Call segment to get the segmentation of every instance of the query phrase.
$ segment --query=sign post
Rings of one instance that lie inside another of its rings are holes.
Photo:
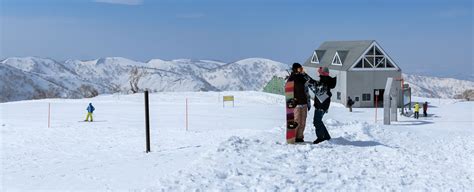
[[[233,105],[234,108],[234,96],[223,96],[223,109],[225,106],[225,102],[228,101],[232,101]]]

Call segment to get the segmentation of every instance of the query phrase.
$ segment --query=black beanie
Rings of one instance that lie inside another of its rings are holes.
[[[297,71],[297,69],[302,67],[302,65],[298,63],[293,63],[292,67],[292,71],[295,72]]]

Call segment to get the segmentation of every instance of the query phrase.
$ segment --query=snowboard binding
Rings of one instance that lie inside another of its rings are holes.
[[[290,121],[288,122],[287,123],[287,129],[295,129],[298,125],[298,123],[294,121]]]
[[[288,109],[289,108],[295,108],[296,106],[296,99],[292,98],[290,99],[288,99],[286,103]]]

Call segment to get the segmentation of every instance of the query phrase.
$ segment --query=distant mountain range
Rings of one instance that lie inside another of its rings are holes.
[[[71,60],[59,62],[52,59],[33,57],[12,57],[0,62],[0,85],[1,91],[0,102],[54,97],[71,98],[80,98],[86,96],[81,88],[85,86],[94,88],[100,94],[120,92],[130,94],[130,71],[135,68],[144,74],[138,83],[140,89],[148,89],[153,92],[170,91],[197,91],[244,90],[262,90],[266,83],[274,76],[286,76],[287,65],[279,62],[260,58],[250,58],[230,63],[224,63],[219,61],[182,59],[167,61],[156,59],[151,60],[145,63],[118,57],[110,57],[87,61]]]
[[[260,91],[273,76],[283,77],[287,75],[288,65],[283,63],[262,58],[249,58],[230,63],[208,60],[198,60],[182,59],[167,61],[158,59],[154,59],[147,62],[141,62],[119,57],[109,57],[86,61],[76,60],[70,60],[59,62],[52,59],[35,57],[11,57],[0,62],[0,102],[56,97],[67,98],[80,98],[88,95],[86,90],[93,89],[101,94],[120,92],[131,93],[130,74],[134,68],[143,75],[137,85],[141,90],[148,89],[153,92],[170,91]],[[474,89],[474,82],[447,78],[441,78],[404,74],[405,81],[411,84],[414,96],[450,98],[468,89]]]
[[[467,90],[474,90],[474,82],[472,81],[455,79],[453,78],[445,78],[425,76],[405,74],[403,74],[403,78],[405,82],[409,83],[412,88],[412,92],[414,96],[434,98],[453,98],[457,95],[462,93]]]

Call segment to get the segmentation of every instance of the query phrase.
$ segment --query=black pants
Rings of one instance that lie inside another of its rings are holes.
[[[326,112],[316,109],[314,113],[314,116],[313,123],[315,127],[316,135],[318,139],[322,139],[326,140],[331,138],[322,120],[323,117],[325,113]]]
[[[414,118],[417,119],[419,118],[419,112],[414,112]]]
[[[424,117],[427,117],[427,111],[425,109],[423,112]]]

